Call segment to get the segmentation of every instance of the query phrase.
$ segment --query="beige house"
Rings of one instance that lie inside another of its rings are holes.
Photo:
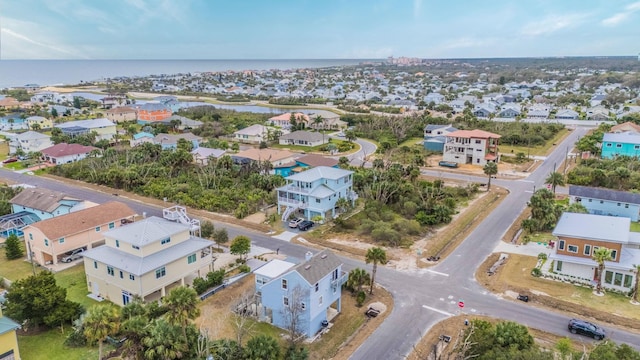
[[[131,107],[125,106],[117,107],[109,109],[105,113],[106,118],[113,122],[117,123],[129,121],[135,121],[137,118],[137,111]]]
[[[123,306],[130,302],[136,295],[147,301],[157,300],[166,295],[172,288],[191,283],[195,277],[204,276],[212,270],[213,260],[211,252],[213,242],[190,235],[190,226],[156,217],[151,217],[105,233],[105,245],[85,252],[83,257],[88,288],[92,297],[108,299],[114,303]]]
[[[290,164],[295,163],[294,158],[295,154],[289,151],[284,150],[270,149],[269,148],[263,149],[258,149],[253,148],[238,152],[232,157],[237,158],[244,158],[249,159],[253,161],[268,161],[275,167],[281,166],[285,164]]]
[[[267,141],[268,137],[267,137],[269,130],[269,128],[263,125],[255,124],[243,129],[237,131],[233,133],[233,137],[236,141],[244,143],[258,144],[263,141]]]
[[[99,205],[64,215],[33,223],[23,228],[24,237],[31,252],[30,257],[40,265],[57,264],[66,253],[75,249],[84,248],[90,249],[100,245],[104,242],[104,233],[111,229],[116,229],[124,223],[133,221],[136,213],[124,203],[116,202],[111,202]]]

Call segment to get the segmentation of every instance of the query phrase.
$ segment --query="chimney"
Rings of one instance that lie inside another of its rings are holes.
[[[312,257],[313,256],[312,252],[309,251],[305,253],[305,261],[309,261]]]

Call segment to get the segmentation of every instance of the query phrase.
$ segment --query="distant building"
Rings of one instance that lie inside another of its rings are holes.
[[[93,150],[99,150],[98,148],[91,146],[87,146],[76,144],[60,143],[40,151],[45,159],[45,160],[53,164],[62,164],[69,163],[81,160],[87,157]]]
[[[636,157],[640,156],[640,134],[633,132],[625,132],[621,133],[605,133],[603,136],[601,153],[602,159],[613,158],[617,156],[627,156]]]
[[[162,121],[171,117],[172,113],[170,108],[161,103],[153,103],[149,102],[139,106],[137,109],[138,113],[138,123],[143,125],[154,122]]]
[[[450,125],[438,125],[430,124],[425,126],[424,131],[424,148],[427,150],[439,152],[443,152],[444,146],[445,141],[446,143],[446,135],[450,133],[459,130]]]
[[[498,143],[501,136],[496,134],[481,130],[458,130],[446,135],[446,142],[444,146],[443,159],[445,161],[453,162],[461,164],[471,164],[483,166],[488,162],[499,162],[498,147]]]
[[[58,124],[54,127],[61,129],[62,133],[71,137],[74,137],[82,135],[86,135],[93,132],[97,133],[96,140],[112,140],[116,134],[116,124],[106,118],[99,118],[97,119],[71,121]]]
[[[106,118],[116,123],[119,123],[129,121],[133,121],[137,119],[137,112],[134,108],[127,106],[120,107],[115,107],[105,111]]]

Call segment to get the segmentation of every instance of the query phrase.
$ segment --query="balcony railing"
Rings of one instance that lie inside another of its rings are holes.
[[[291,199],[284,197],[278,197],[278,204],[290,206],[294,206],[303,209],[307,207],[307,203],[303,201],[292,199]]]

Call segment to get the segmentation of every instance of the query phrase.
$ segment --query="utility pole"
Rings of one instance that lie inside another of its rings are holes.
[[[566,151],[564,165],[563,175],[566,176],[568,161],[569,161],[568,156],[569,151],[569,147],[567,145]]]
[[[34,276],[36,275],[35,266],[33,258],[33,254],[31,250],[31,245],[29,240],[25,239],[25,241],[27,244],[29,254],[28,255],[29,258],[32,266],[32,271]]]

